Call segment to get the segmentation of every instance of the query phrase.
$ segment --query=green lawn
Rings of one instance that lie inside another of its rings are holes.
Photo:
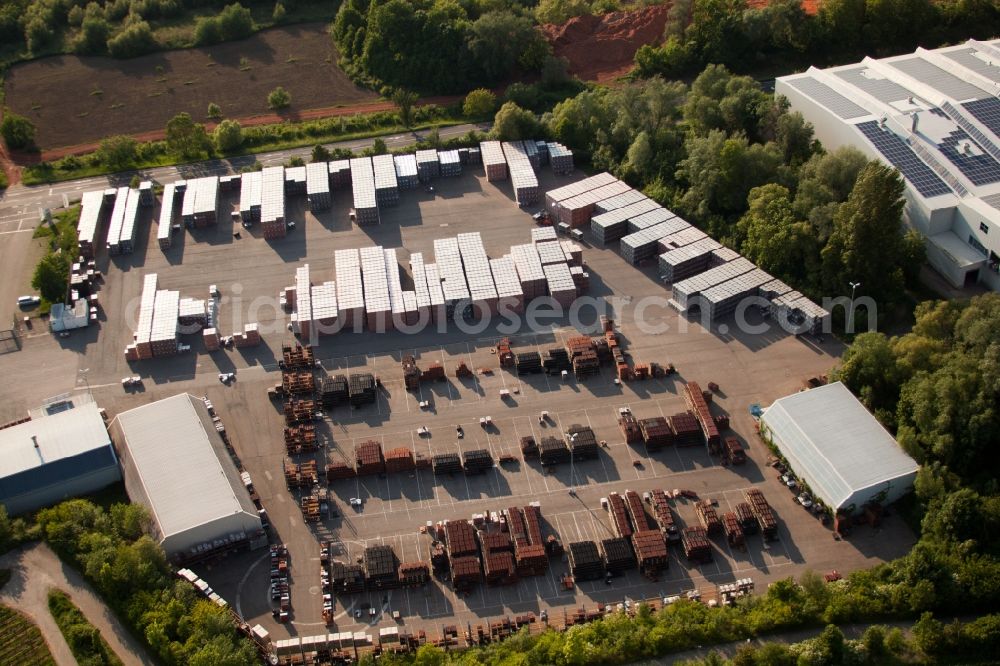
[[[33,622],[19,612],[6,606],[0,605],[0,666],[23,666],[29,664],[33,666],[54,666],[55,662],[40,632]]]
[[[52,589],[48,595],[48,607],[77,661],[80,666],[123,666],[123,662],[110,648],[99,632],[73,603],[69,596],[60,590]]]

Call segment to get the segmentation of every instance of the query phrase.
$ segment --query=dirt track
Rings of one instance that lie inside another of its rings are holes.
[[[249,117],[268,114],[267,93],[281,84],[292,96],[291,114],[302,110],[377,103],[377,94],[354,85],[337,65],[332,43],[323,24],[304,24],[260,32],[249,39],[205,48],[168,51],[126,60],[96,57],[56,56],[13,66],[6,76],[5,89],[7,102],[14,111],[30,118],[37,128],[37,144],[43,149],[92,143],[109,134],[138,134],[161,130],[173,115],[186,110],[198,121],[205,121],[208,103],[217,103],[226,117]]]
[[[155,665],[154,661],[147,655],[145,649],[128,631],[76,571],[63,564],[47,545],[38,543],[11,552],[0,558],[0,566],[12,569],[12,577],[0,593],[0,601],[28,615],[38,626],[59,666],[73,666],[77,663],[48,609],[47,600],[48,590],[54,587],[61,589],[72,597],[73,602],[99,631],[114,652],[128,665]]]

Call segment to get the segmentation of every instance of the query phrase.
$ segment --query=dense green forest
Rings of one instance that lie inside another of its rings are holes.
[[[246,37],[260,28],[291,21],[328,20],[335,15],[338,3],[313,3],[306,0],[242,0],[242,4],[233,0],[0,0],[0,59],[9,62],[24,58],[53,53],[73,53],[127,58],[162,49],[207,45]]]
[[[903,184],[897,172],[848,148],[826,153],[814,139],[812,127],[796,112],[789,112],[785,101],[763,91],[750,77],[734,75],[721,66],[710,65],[689,86],[656,77],[623,87],[590,89],[560,103],[532,126],[534,117],[509,104],[497,114],[495,131],[500,135],[544,133],[570,146],[596,170],[609,170],[757,263],[760,267],[815,298],[843,295],[850,280],[863,283],[858,295],[870,295],[880,304],[880,316],[891,315],[895,306],[909,302],[906,289],[913,286],[923,258],[923,244],[916,232],[905,233],[901,218]]]
[[[659,75],[677,77],[699,72],[708,63],[722,64],[735,71],[780,74],[814,65],[818,66],[856,61],[866,56],[880,57],[910,51],[919,46],[930,48],[967,39],[993,37],[1000,31],[1000,4],[993,0],[821,0],[817,15],[809,15],[803,10],[800,0],[772,0],[764,8],[748,9],[746,0],[673,0],[662,46],[642,46],[636,54],[637,74],[641,76]]]

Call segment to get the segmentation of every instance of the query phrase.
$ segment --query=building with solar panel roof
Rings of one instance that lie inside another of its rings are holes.
[[[869,57],[859,63],[781,77],[776,80],[776,93],[787,97],[793,110],[799,111],[815,128],[816,136],[828,150],[849,145],[898,169],[905,179],[906,217],[909,224],[925,235],[928,260],[955,288],[980,282],[994,290],[1000,290],[1000,39],[989,41],[970,40],[961,45],[876,60]]]

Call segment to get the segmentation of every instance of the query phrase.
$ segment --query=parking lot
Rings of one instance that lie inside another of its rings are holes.
[[[750,536],[745,553],[715,539],[713,563],[692,567],[673,546],[669,570],[653,582],[633,572],[610,581],[585,582],[568,591],[558,584],[567,563],[551,559],[549,574],[502,588],[479,587],[461,597],[438,580],[421,589],[339,598],[334,632],[393,623],[390,611],[399,611],[406,626],[438,634],[442,625],[476,623],[498,615],[548,610],[550,615],[583,606],[665,595],[750,576],[758,586],[811,569],[850,571],[902,554],[914,541],[898,517],[890,517],[879,532],[861,528],[847,541],[834,541],[829,530],[799,505],[766,465],[767,451],[757,438],[747,409],[800,389],[805,378],[828,371],[843,349],[836,340],[793,337],[777,330],[756,334],[691,324],[685,327],[667,307],[634,308],[644,296],[668,296],[653,268],[630,267],[611,248],[584,247],[593,296],[619,305],[617,316],[622,344],[634,362],[675,363],[678,375],[616,385],[607,365],[600,375],[579,381],[501,370],[492,351],[499,337],[493,324],[480,332],[344,333],[322,339],[316,353],[325,373],[373,372],[383,383],[376,404],[360,408],[337,407],[320,426],[325,445],[315,456],[322,466],[335,459],[352,460],[355,444],[374,438],[386,449],[405,446],[423,454],[489,449],[495,459],[509,453],[517,458],[478,476],[434,476],[429,470],[337,481],[329,486],[331,505],[339,515],[308,526],[283,478],[284,449],[280,405],[269,400],[265,389],[281,380],[277,367],[281,343],[290,341],[285,313],[257,300],[262,296],[275,301],[279,290],[292,283],[296,265],[309,262],[315,283],[333,279],[333,250],[375,244],[398,248],[402,266],[412,250],[431,255],[434,238],[479,230],[491,258],[505,254],[510,245],[530,242],[531,212],[516,208],[506,182],[499,188],[478,174],[435,181],[436,192],[402,191],[400,206],[386,211],[376,229],[348,225],[349,192],[334,192],[335,209],[318,217],[306,213],[302,199],[291,199],[290,218],[299,222],[288,238],[270,243],[247,231],[237,240],[225,215],[216,228],[195,231],[164,254],[144,227],[145,248],[106,264],[107,280],[100,292],[104,313],[99,327],[58,341],[43,333],[28,338],[23,351],[0,360],[38,380],[0,387],[5,411],[73,388],[90,388],[110,414],[183,391],[211,398],[291,558],[292,624],[281,626],[271,619],[266,552],[245,553],[195,569],[252,624],[261,622],[275,638],[324,632],[318,544],[332,540],[344,561],[354,560],[368,543],[392,544],[400,560],[428,559],[429,537],[418,532],[427,522],[470,518],[473,514],[540,502],[545,533],[557,534],[563,543],[612,536],[600,499],[611,492],[689,489],[729,510],[750,486],[760,487],[780,518],[780,539],[769,543]],[[206,353],[196,335],[189,354],[128,365],[121,352],[129,341],[143,274],[158,272],[161,287],[203,299],[212,283],[223,291],[218,327],[225,336],[251,320],[262,324],[261,347]],[[639,419],[685,411],[681,390],[686,381],[720,384],[712,410],[730,415],[733,430],[748,451],[747,465],[725,468],[700,448],[668,448],[654,453],[624,443],[616,422],[619,407],[628,406]],[[560,435],[572,424],[589,425],[607,444],[597,460],[560,465],[550,473],[519,457],[520,436]],[[596,312],[578,332],[563,319],[511,336],[513,351],[546,350],[579,333],[596,334]],[[411,353],[421,367],[440,361],[448,374],[446,382],[423,384],[417,392],[404,391],[400,360]],[[683,525],[698,524],[690,501],[677,500],[674,508]],[[140,373],[145,385],[136,394],[123,393],[119,378]],[[540,178],[543,190],[569,182],[544,170]],[[462,361],[475,371],[473,378],[457,379],[453,371]],[[221,386],[218,372],[237,372],[233,386]],[[379,609],[374,617],[353,615],[365,604]],[[495,426],[487,431],[478,426],[482,416],[491,416]],[[648,324],[668,324],[664,332],[648,333]],[[539,424],[541,410],[549,411],[552,420]],[[348,505],[354,496],[364,501],[359,509]]]

